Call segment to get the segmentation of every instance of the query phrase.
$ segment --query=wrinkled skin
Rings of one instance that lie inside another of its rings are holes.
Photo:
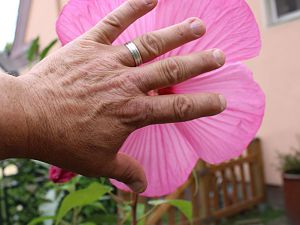
[[[206,93],[186,95],[168,95],[148,96],[149,91],[160,89],[181,82],[199,74],[219,68],[225,63],[225,55],[219,50],[210,50],[189,55],[176,57],[157,62],[141,67],[136,67],[132,57],[126,46],[112,46],[111,43],[134,21],[154,8],[157,2],[153,0],[147,3],[142,0],[129,0],[101,21],[93,28],[82,36],[57,51],[38,64],[24,76],[9,79],[11,83],[16,83],[21,94],[18,111],[22,112],[20,118],[24,118],[23,127],[20,131],[20,147],[24,149],[12,151],[10,155],[4,157],[23,157],[37,159],[88,176],[97,177],[101,176],[113,178],[125,183],[134,191],[143,192],[148,185],[142,168],[137,161],[123,154],[117,152],[128,136],[137,129],[152,124],[187,121],[205,116],[211,116],[222,112],[226,106],[225,99],[217,93]],[[196,18],[190,18],[178,25],[138,37],[134,42],[139,49],[143,58],[143,62],[147,62],[168,51],[186,43],[201,37],[205,32],[205,28],[202,22]]]

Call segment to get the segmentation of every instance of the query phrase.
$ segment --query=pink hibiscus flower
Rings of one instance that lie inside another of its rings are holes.
[[[218,70],[191,79],[185,82],[158,92],[171,94],[211,92],[223,94],[227,100],[227,109],[221,114],[216,116],[198,119],[188,122],[149,126],[132,133],[123,145],[120,151],[138,160],[144,167],[148,182],[148,187],[143,196],[162,196],[172,192],[186,181],[192,170],[199,159],[212,163],[218,163],[239,156],[256,134],[261,124],[264,113],[265,99],[263,92],[253,79],[251,71],[240,62],[258,56],[261,46],[259,30],[254,17],[245,0],[159,0],[158,6],[150,13],[136,22],[120,36],[114,44],[118,45],[123,44],[147,32],[160,29],[181,22],[190,17],[197,17],[203,20],[207,28],[207,32],[204,37],[174,50],[158,58],[157,60],[172,56],[186,54],[207,49],[217,48],[221,49],[226,53],[227,59],[225,66]],[[70,0],[62,12],[57,22],[57,32],[62,44],[66,44],[81,35],[95,25],[98,21],[120,5],[124,0]],[[129,190],[127,186],[112,179],[112,183],[122,190]]]

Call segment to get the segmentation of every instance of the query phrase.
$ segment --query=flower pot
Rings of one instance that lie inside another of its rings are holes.
[[[285,174],[283,175],[284,183],[284,192],[285,200],[286,212],[290,225],[300,225],[300,174]]]

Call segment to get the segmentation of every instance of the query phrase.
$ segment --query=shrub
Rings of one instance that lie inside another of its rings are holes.
[[[294,174],[299,174],[300,176],[300,150],[294,150],[294,152],[289,154],[282,154],[278,157],[280,157],[280,161],[281,169],[283,172],[283,173]]]

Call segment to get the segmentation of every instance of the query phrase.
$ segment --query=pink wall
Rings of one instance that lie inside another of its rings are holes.
[[[281,175],[278,169],[278,152],[285,153],[290,151],[291,147],[297,147],[300,142],[300,136],[297,138],[300,133],[300,19],[270,27],[266,26],[266,15],[264,7],[265,0],[249,0],[248,2],[254,11],[261,29],[263,46],[260,56],[248,63],[253,72],[256,79],[266,93],[267,101],[266,115],[261,129],[258,136],[262,139],[265,163],[266,179],[269,184],[281,184]]]
[[[25,40],[27,43],[39,35],[41,43],[43,47],[50,43],[56,36],[55,28],[55,24],[60,8],[66,0],[53,0],[49,1],[45,0],[32,0],[30,17],[29,18]]]

